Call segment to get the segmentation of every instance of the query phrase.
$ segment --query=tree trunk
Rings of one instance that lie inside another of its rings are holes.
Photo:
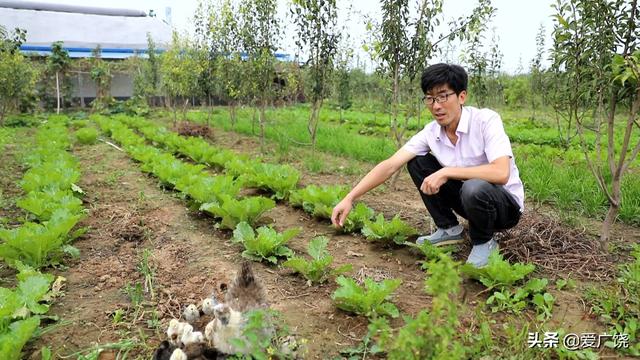
[[[258,109],[257,107],[254,107],[253,111],[252,120],[252,135],[255,135],[255,126],[257,121],[258,113],[257,115]]]
[[[171,102],[172,107],[174,116],[173,122],[174,128],[177,124],[177,108],[176,103],[177,105],[177,99],[175,99],[175,100]]]
[[[263,153],[265,150],[264,145],[265,147],[265,130],[266,114],[265,116],[267,102],[264,99],[261,103],[260,110],[259,122],[260,130],[260,137],[261,149]]]
[[[59,114],[60,112],[60,97],[59,78],[59,73],[60,72],[56,71],[56,86],[57,104],[57,112],[55,113]]]
[[[212,107],[211,95],[209,93],[207,101],[208,109],[207,128],[208,126],[209,128],[212,115],[213,108]]]
[[[609,208],[602,225],[600,239],[600,245],[603,251],[608,251],[608,247],[610,238],[611,228],[614,223],[617,216],[619,210],[619,206],[615,204],[610,204]]]
[[[232,128],[233,129],[235,128],[236,122],[236,107],[234,102],[230,100],[229,104],[229,108],[230,120]]]
[[[320,99],[313,101],[312,106],[310,117],[308,125],[308,130],[311,138],[312,148],[312,153],[316,154],[315,153],[315,148],[317,135],[317,131],[319,120],[318,121],[319,115],[319,111],[322,104],[322,99]]]
[[[187,109],[189,102],[189,98],[186,98],[183,104],[182,110],[183,116],[183,121],[187,121]]]

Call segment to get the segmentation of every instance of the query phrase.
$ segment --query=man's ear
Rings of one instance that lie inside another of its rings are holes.
[[[465,91],[467,90],[462,90],[458,96],[458,99],[460,104],[463,105],[466,99],[467,92]]]

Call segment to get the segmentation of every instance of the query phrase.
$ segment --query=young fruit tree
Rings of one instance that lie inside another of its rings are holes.
[[[4,122],[4,118],[7,113],[17,108],[21,100],[34,92],[36,77],[36,73],[29,60],[25,59],[18,50],[19,46],[24,40],[24,32],[18,29],[14,32],[13,37],[9,36],[4,27],[0,26],[0,127]]]
[[[638,118],[640,107],[640,52],[638,45],[640,39],[639,14],[637,0],[594,1],[590,0],[560,0],[556,5],[553,54],[554,66],[558,74],[555,79],[561,87],[570,91],[570,96],[564,99],[564,117],[570,122],[574,122],[581,147],[587,164],[608,201],[609,208],[604,219],[600,237],[601,245],[606,248],[612,226],[620,209],[622,198],[622,181],[640,151],[640,124]]]
[[[248,59],[248,70],[244,76],[250,79],[249,92],[254,94],[259,106],[259,121],[261,140],[261,147],[264,148],[266,117],[266,106],[272,98],[272,88],[275,72],[275,53],[280,35],[280,29],[277,17],[277,2],[273,0],[243,0],[240,4],[240,16],[241,20],[240,31],[241,42]]]
[[[300,48],[304,48],[308,54],[308,59],[307,63],[309,67],[311,84],[311,111],[307,127],[311,140],[313,150],[315,150],[316,137],[319,119],[319,113],[324,99],[331,88],[330,81],[340,36],[337,30],[337,9],[335,0],[294,0],[291,13],[297,26],[298,38],[295,44]]]
[[[56,87],[56,113],[59,114],[60,112],[61,105],[60,84],[66,73],[69,69],[70,65],[70,59],[67,50],[63,48],[63,43],[58,41],[53,43],[51,53],[47,60],[47,65],[50,70],[55,73]]]

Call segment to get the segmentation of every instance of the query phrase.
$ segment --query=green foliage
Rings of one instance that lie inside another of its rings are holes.
[[[333,208],[348,192],[347,187],[338,185],[331,186],[329,185],[320,186],[310,185],[302,189],[292,191],[288,202],[293,206],[298,207],[302,207],[306,212],[311,214],[316,217],[321,218],[330,219]]]
[[[284,245],[302,230],[299,228],[288,229],[281,233],[276,232],[272,227],[263,226],[254,231],[249,224],[245,222],[241,222],[237,226],[233,233],[233,240],[244,245],[245,249],[241,255],[254,261],[261,261],[266,260],[271,263],[276,264],[278,257],[284,257],[288,258],[293,255],[293,251]]]
[[[400,219],[398,215],[394,216],[391,221],[386,221],[383,214],[378,214],[375,221],[365,221],[364,225],[362,228],[362,233],[368,240],[377,241],[387,245],[394,243],[400,245],[404,244],[405,240],[409,237],[417,234],[417,230],[413,228]]]
[[[233,198],[227,195],[221,195],[222,203],[205,203],[200,206],[200,211],[205,211],[213,215],[222,219],[220,225],[224,229],[235,229],[239,223],[244,222],[251,226],[255,226],[265,212],[275,207],[275,202],[270,199],[262,197],[249,197],[239,200]]]
[[[28,60],[24,58],[20,52],[0,51],[0,126],[3,125],[5,116],[12,111],[18,108],[22,100],[33,95],[35,89],[36,75],[36,71]]]
[[[294,257],[283,263],[283,266],[293,269],[294,271],[303,275],[306,279],[312,283],[323,283],[331,276],[335,276],[352,270],[352,264],[347,264],[333,270],[330,267],[333,262],[333,258],[326,249],[329,240],[325,236],[313,238],[309,243],[308,248],[308,253],[311,258],[311,262],[302,257]]]
[[[405,324],[396,333],[391,329],[390,325],[386,319],[376,319],[370,325],[369,330],[378,340],[377,345],[386,352],[389,359],[463,359],[468,358],[467,350],[461,340],[460,323],[458,317],[458,304],[450,298],[456,295],[459,291],[461,281],[456,263],[444,254],[428,263],[427,270],[428,276],[425,282],[425,291],[433,297],[430,309],[420,311],[415,318],[405,317]]]
[[[77,130],[75,133],[77,139],[80,144],[86,145],[90,145],[96,143],[98,135],[98,130],[92,127],[87,127]]]
[[[634,244],[631,250],[632,260],[628,263],[619,265],[619,271],[617,280],[617,284],[611,287],[599,288],[592,288],[587,294],[587,298],[591,304],[592,311],[600,316],[600,320],[608,326],[610,334],[628,334],[629,338],[629,349],[620,348],[616,350],[628,355],[635,356],[640,356],[640,311],[640,245]],[[615,344],[609,340],[605,345],[613,349]]]
[[[183,39],[174,31],[171,47],[162,54],[162,58],[160,66],[160,76],[162,88],[166,94],[172,98],[171,105],[174,110],[174,122],[175,120],[175,112],[178,105],[186,104],[189,96],[196,95],[198,91],[197,82],[199,76],[202,71],[201,63],[197,59],[196,54],[193,48],[186,39]]]
[[[367,221],[370,221],[374,216],[374,210],[370,208],[363,203],[357,203],[349,214],[343,226],[340,231],[347,233],[357,232],[361,230]]]
[[[419,244],[412,242],[406,242],[403,244],[416,249],[424,256],[427,261],[435,260],[439,259],[441,255],[448,255],[454,251],[457,247],[454,245],[436,246],[432,245],[429,241],[426,241],[421,244]],[[422,265],[427,266],[426,261]]]
[[[508,311],[517,314],[526,309],[529,305],[533,305],[538,315],[537,317],[539,321],[544,321],[552,317],[552,309],[555,299],[551,294],[545,291],[548,283],[547,279],[532,278],[521,287],[511,288],[505,288],[494,292],[487,300],[486,304],[490,306],[493,312],[502,311]]]
[[[239,193],[242,184],[240,181],[236,181],[233,177],[224,175],[212,176],[197,174],[184,176],[177,180],[175,184],[175,188],[188,195],[197,202],[201,204],[216,202],[223,202],[225,196],[235,198]]]
[[[17,360],[21,359],[21,351],[24,346],[38,327],[40,323],[40,317],[31,317],[24,320],[13,321],[8,327],[8,329],[0,334],[0,353],[4,355],[6,360]]]
[[[469,264],[465,264],[461,269],[463,273],[479,281],[488,288],[504,287],[513,285],[517,282],[522,280],[535,269],[535,265],[518,263],[512,265],[507,261],[503,259],[499,252],[495,251],[489,255],[488,264],[484,267],[479,269],[474,267]]]
[[[83,213],[82,201],[73,195],[70,190],[61,190],[53,188],[42,191],[30,191],[24,198],[17,200],[17,205],[21,208],[33,214],[41,221],[46,221],[50,219],[55,211],[62,210],[70,214],[76,215]]]
[[[343,310],[373,318],[381,316],[390,316],[394,318],[399,317],[399,311],[393,303],[386,301],[390,299],[391,295],[401,283],[401,279],[386,279],[381,282],[376,282],[369,278],[364,278],[364,286],[359,286],[354,279],[340,276],[335,281],[341,286],[331,296],[337,307]]]
[[[19,271],[17,275],[18,284],[14,290],[0,287],[0,354],[4,355],[3,359],[14,360],[21,359],[21,350],[40,324],[40,319],[38,315],[44,314],[48,311],[49,305],[45,303],[51,298],[50,286],[55,276],[48,274],[43,274],[19,262],[14,263]]]
[[[20,183],[21,188],[26,192],[41,191],[48,189],[70,189],[72,184],[77,183],[80,177],[80,173],[75,166],[76,164],[65,157],[43,163],[42,166],[34,167],[28,170],[24,175]]]
[[[15,229],[0,229],[0,238],[3,242],[0,246],[0,258],[4,259],[9,265],[15,266],[16,261],[20,261],[35,268],[40,268],[50,264],[58,263],[65,251],[71,250],[64,246],[73,236],[69,235],[70,231],[77,223],[80,219],[82,215],[70,215],[64,210],[59,210],[53,213],[49,220],[41,224],[27,222]]]
[[[245,162],[248,166],[245,173],[241,177],[247,186],[265,189],[274,193],[274,197],[279,200],[285,199],[297,186],[301,174],[296,169],[289,165],[282,165],[263,163],[259,162],[253,163]]]
[[[91,79],[95,82],[96,88],[96,97],[92,104],[93,110],[100,111],[107,109],[113,101],[113,99],[110,94],[112,77],[110,64],[101,59],[102,50],[99,44],[92,52],[93,57],[92,62],[91,69],[89,74]]]

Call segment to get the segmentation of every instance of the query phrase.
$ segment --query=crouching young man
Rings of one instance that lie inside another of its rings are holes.
[[[379,163],[365,176],[333,210],[332,222],[336,227],[341,227],[352,208],[353,202],[365,193],[381,184],[406,164],[411,177],[417,188],[428,211],[437,226],[435,233],[417,238],[418,244],[427,241],[436,246],[462,242],[463,227],[459,223],[455,213],[467,219],[469,224],[469,234],[473,247],[467,262],[478,268],[487,265],[489,254],[499,246],[493,237],[495,231],[513,227],[518,223],[524,205],[524,191],[514,159],[510,141],[504,130],[500,116],[492,110],[464,106],[468,79],[466,71],[458,65],[437,64],[429,67],[422,73],[421,84],[425,104],[435,120],[428,124],[391,157]]]

